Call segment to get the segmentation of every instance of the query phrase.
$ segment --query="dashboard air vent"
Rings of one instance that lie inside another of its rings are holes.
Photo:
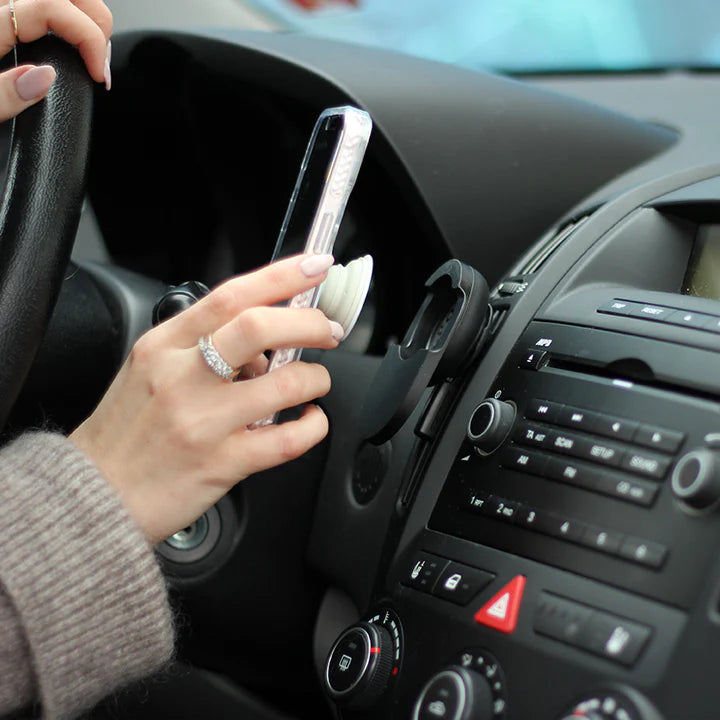
[[[513,270],[512,275],[525,275],[537,272],[557,248],[579,227],[587,221],[590,215],[585,215],[564,225],[558,230],[553,229],[540,239],[522,259],[516,268]]]

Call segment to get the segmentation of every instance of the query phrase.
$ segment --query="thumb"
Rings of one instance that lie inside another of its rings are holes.
[[[25,65],[0,74],[0,122],[7,120],[14,117],[27,108],[41,100],[47,93],[57,76],[55,69],[51,65],[31,66]]]

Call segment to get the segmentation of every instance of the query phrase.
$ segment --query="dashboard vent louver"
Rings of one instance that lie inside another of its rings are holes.
[[[512,275],[525,275],[537,272],[540,268],[555,251],[574,231],[588,220],[590,216],[589,214],[570,222],[564,225],[558,230],[553,229],[540,239],[527,255],[522,260],[512,273]]]

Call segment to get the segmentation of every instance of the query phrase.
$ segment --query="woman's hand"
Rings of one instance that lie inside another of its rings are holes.
[[[306,255],[290,258],[226,282],[190,308],[149,331],[138,342],[95,412],[69,437],[89,455],[117,491],[147,537],[154,545],[195,520],[239,481],[251,474],[298,457],[325,437],[328,429],[327,417],[316,405],[308,405],[300,419],[251,430],[247,426],[280,410],[312,401],[330,391],[330,377],[324,366],[297,361],[267,374],[264,350],[289,347],[335,348],[342,337],[342,328],[315,309],[294,309],[272,306],[323,282],[333,257]],[[218,352],[232,367],[243,367],[246,378],[230,383],[211,372],[197,345],[200,336],[210,335]]]
[[[17,29],[16,37],[9,0],[0,0],[0,56],[4,56],[19,42],[30,42],[45,36],[51,31],[73,45],[77,46],[91,76],[96,82],[104,82],[108,90],[111,84],[110,60],[111,50],[110,39],[113,21],[111,12],[102,0],[14,0],[14,12]],[[24,65],[0,74],[0,121],[10,119],[40,100],[46,95],[57,75],[51,66]]]

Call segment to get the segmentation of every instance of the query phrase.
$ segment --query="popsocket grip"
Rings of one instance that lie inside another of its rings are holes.
[[[370,286],[373,270],[373,260],[371,255],[366,255],[351,261],[345,266],[341,264],[336,264],[329,269],[328,276],[321,286],[320,296],[318,306],[328,318],[337,322],[343,327],[346,339],[354,327],[361,312]]]

